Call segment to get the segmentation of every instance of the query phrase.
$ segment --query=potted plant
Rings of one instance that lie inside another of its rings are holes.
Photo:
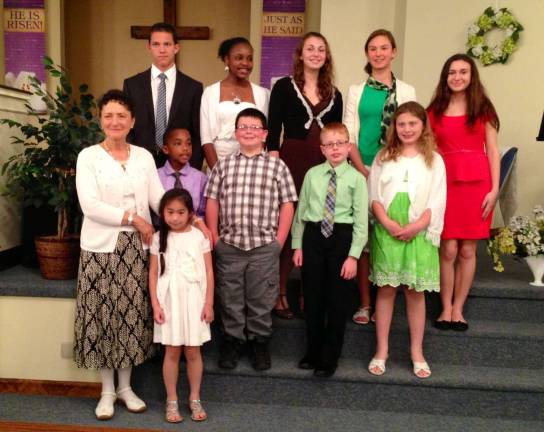
[[[524,216],[516,216],[512,218],[508,226],[499,230],[498,234],[488,241],[488,252],[492,257],[494,264],[494,269],[499,272],[505,271],[501,259],[501,255],[513,255],[519,257],[524,258],[533,273],[535,279],[531,284],[537,286],[544,286],[542,282],[542,278],[544,274],[544,208],[540,205],[536,205],[533,210],[534,219]]]
[[[75,170],[78,153],[85,147],[100,141],[102,135],[96,115],[96,103],[86,84],[79,86],[79,98],[74,95],[66,70],[58,65],[54,65],[50,58],[44,56],[44,67],[48,74],[59,79],[59,83],[54,94],[49,93],[43,89],[39,80],[34,77],[30,78],[32,93],[40,98],[47,108],[46,115],[35,111],[30,104],[25,104],[32,122],[23,124],[10,119],[1,119],[0,123],[17,128],[21,135],[12,137],[12,144],[23,145],[23,150],[10,158],[3,164],[1,174],[6,176],[7,189],[3,194],[21,199],[24,207],[40,208],[45,205],[53,207],[57,215],[57,227],[55,235],[35,237],[35,242],[42,276],[47,279],[67,279],[76,277],[79,253],[79,235],[71,234],[79,231],[78,222],[81,218],[79,210],[75,185]]]

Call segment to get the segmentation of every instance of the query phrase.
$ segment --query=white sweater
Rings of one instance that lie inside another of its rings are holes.
[[[366,82],[365,80],[363,83],[350,86],[348,92],[343,122],[346,126],[349,132],[351,142],[358,145],[360,125],[360,120],[358,110],[360,102]],[[414,87],[411,86],[398,79],[396,81],[396,99],[398,105],[410,101],[416,101],[416,93]]]
[[[81,248],[88,251],[110,253],[114,251],[125,210],[122,206],[123,200],[123,190],[122,183],[123,169],[119,162],[115,161],[98,143],[83,150],[78,154],[76,173],[76,186],[79,200],[84,216],[81,234]],[[135,191],[135,202],[137,214],[151,223],[149,207],[158,212],[159,203],[164,191],[158,175],[152,155],[145,149],[131,144],[130,157],[126,165],[126,169]],[[144,245],[145,250],[149,247]]]
[[[426,230],[426,238],[436,246],[440,246],[440,237],[443,227],[443,223],[446,201],[446,178],[445,167],[442,157],[435,151],[432,168],[428,168],[422,155],[418,155],[412,158],[401,156],[395,161],[380,162],[379,155],[373,161],[368,181],[369,191],[369,204],[371,209],[373,201],[383,204],[386,213],[397,192],[407,191],[410,199],[409,223],[418,220],[426,209],[431,209],[431,220]]]

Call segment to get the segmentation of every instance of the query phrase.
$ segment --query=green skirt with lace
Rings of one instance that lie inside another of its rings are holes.
[[[378,286],[389,285],[395,287],[405,285],[417,291],[440,291],[439,270],[439,261],[438,248],[431,243],[425,236],[425,231],[419,233],[409,242],[401,241],[392,237],[382,224],[376,223],[371,238],[370,258],[372,271],[369,279]],[[389,207],[387,214],[393,220],[404,226],[409,223],[408,216],[410,200],[407,192],[399,192],[395,196]]]

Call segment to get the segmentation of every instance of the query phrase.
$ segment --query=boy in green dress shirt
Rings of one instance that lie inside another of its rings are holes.
[[[342,348],[347,316],[347,302],[350,279],[356,277],[357,261],[367,240],[368,197],[365,177],[347,162],[349,147],[349,132],[342,123],[329,123],[321,131],[321,149],[327,161],[310,169],[305,176],[291,232],[294,264],[301,267],[302,283],[305,302],[305,315],[307,331],[307,344],[306,355],[298,362],[301,369],[314,369],[314,376],[329,377],[335,373]]]

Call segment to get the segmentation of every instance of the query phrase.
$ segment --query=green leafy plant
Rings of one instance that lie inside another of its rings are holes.
[[[66,69],[54,63],[48,56],[43,58],[44,67],[48,74],[60,80],[54,94],[44,91],[39,80],[34,77],[29,78],[32,92],[44,102],[47,108],[47,114],[38,113],[28,102],[25,107],[32,120],[26,124],[9,119],[1,119],[0,123],[20,130],[20,136],[12,136],[12,144],[23,145],[23,151],[9,158],[2,166],[1,174],[6,176],[6,189],[2,194],[20,199],[24,206],[40,207],[46,205],[52,206],[58,215],[56,234],[58,238],[65,238],[77,212],[77,196],[75,186],[75,172],[77,157],[82,149],[101,140],[102,134],[96,114],[97,109],[94,97],[88,91],[88,86],[84,84],[79,86],[79,97],[75,97]]]
[[[488,241],[487,249],[493,260],[494,264],[494,269],[499,272],[504,271],[504,267],[501,259],[501,255],[513,255],[519,257],[523,257],[534,256],[544,254],[544,208],[540,205],[536,205],[533,210],[534,219],[524,216],[516,216],[512,218],[508,226],[499,230],[498,234]]]

